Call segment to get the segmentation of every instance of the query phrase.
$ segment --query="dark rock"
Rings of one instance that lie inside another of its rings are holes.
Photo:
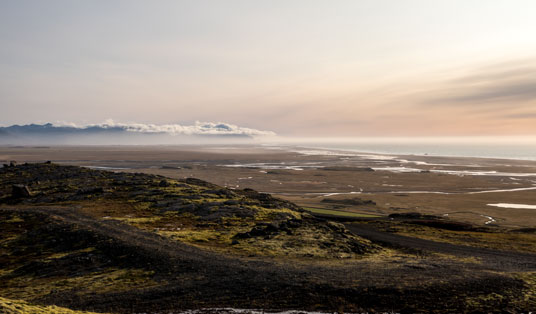
[[[274,221],[285,221],[293,218],[293,216],[291,214],[283,212],[277,212],[276,214],[271,217]]]
[[[159,187],[169,187],[170,185],[168,181],[166,180],[161,180],[159,183]]]
[[[185,199],[196,200],[203,199],[203,196],[202,196],[198,194],[191,194],[189,195],[185,195],[181,197]]]
[[[224,206],[219,208],[204,208],[203,207],[204,211],[197,211],[197,215],[199,215],[201,220],[208,221],[221,221],[222,218],[229,218],[233,217],[238,218],[253,218],[255,215],[255,211],[251,209],[244,208],[233,206]]]
[[[237,239],[246,239],[254,237],[248,232],[244,232],[246,233],[239,233],[237,234],[232,238]]]
[[[250,235],[254,237],[259,236],[266,236],[268,233],[269,235],[270,230],[268,230],[268,228],[263,226],[257,225],[258,226],[254,226],[249,232]]]
[[[26,198],[31,196],[31,193],[28,187],[28,186],[20,184],[15,184],[13,185],[12,186],[12,197],[16,199],[22,198]]]
[[[250,205],[259,205],[266,208],[278,209],[281,208],[287,208],[299,211],[302,211],[302,209],[296,205],[292,203],[272,196],[272,195],[264,193],[260,193],[250,188],[246,188],[242,190],[235,190],[236,193],[247,197],[251,199],[259,202],[258,204],[248,203]]]
[[[337,223],[336,222],[328,221],[327,224],[328,227],[333,230],[339,232],[343,233],[347,230],[346,229],[343,224]]]
[[[250,231],[243,233],[238,233],[233,237],[238,239],[242,238],[263,237],[266,239],[269,239],[278,234],[285,232],[288,234],[292,234],[292,230],[289,228],[296,228],[302,225],[302,220],[294,219],[289,220],[281,222],[259,223],[253,227]]]
[[[199,205],[203,208],[219,207],[223,205],[225,203],[219,202],[204,202]]]
[[[195,212],[198,207],[196,204],[190,203],[191,204],[186,204],[179,207],[177,210],[182,211],[195,213]]]
[[[91,194],[99,194],[104,192],[104,189],[101,187],[91,187],[87,188],[83,188],[78,190],[77,193],[78,195]]]
[[[296,218],[289,220],[286,222],[288,226],[292,228],[296,228],[301,226],[303,222],[301,219],[297,219]]]
[[[159,200],[161,201],[157,201],[153,202],[152,207],[157,208],[163,208],[165,212],[165,209],[170,207],[183,205],[183,203],[182,201],[172,200]]]
[[[217,189],[220,187],[216,185],[196,178],[186,178],[186,179],[181,180],[187,184],[193,185],[210,188],[213,189]]]
[[[239,203],[239,201],[237,200],[228,200],[223,203],[226,205],[238,205]]]
[[[228,198],[234,197],[237,195],[231,191],[232,190],[221,188],[223,189],[206,190],[202,192],[205,194],[212,194],[217,195],[223,197],[230,197]]]

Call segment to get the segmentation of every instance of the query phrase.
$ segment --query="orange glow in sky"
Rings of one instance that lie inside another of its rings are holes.
[[[98,123],[111,118],[117,121],[163,124],[221,121],[290,136],[387,136],[536,135],[536,1],[525,0],[432,1],[428,0],[294,1],[104,1],[20,1],[0,2],[0,125],[67,121],[82,124]]]

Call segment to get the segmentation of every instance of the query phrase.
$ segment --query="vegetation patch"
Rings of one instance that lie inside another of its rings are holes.
[[[391,231],[394,231],[399,234],[429,240],[461,245],[469,245],[477,247],[510,251],[515,251],[532,253],[536,253],[536,234],[524,233],[514,233],[491,229],[488,231],[464,231],[450,230],[423,226],[419,226],[400,224],[402,225],[395,225],[390,227]]]
[[[321,208],[309,207],[305,207],[304,209],[310,212],[315,214],[326,215],[337,216],[341,217],[368,218],[377,218],[382,216],[368,214],[358,213],[346,211],[329,209]]]
[[[367,253],[375,253],[381,250],[379,247],[372,244],[370,241],[359,238],[347,232],[343,225],[334,222],[324,223],[313,223],[308,219],[302,220],[292,220],[288,223],[276,224],[258,224],[249,231],[244,233],[240,233],[233,237],[234,245],[236,248],[253,255],[261,255],[276,256],[283,255],[294,258],[299,257],[322,258],[351,258],[360,257]]]
[[[137,269],[125,269],[109,268],[96,272],[86,274],[82,276],[60,276],[56,277],[28,275],[20,276],[3,276],[2,295],[12,299],[38,300],[44,297],[59,293],[68,292],[74,295],[82,296],[88,294],[125,291],[158,285],[151,278],[154,272]]]
[[[65,308],[52,305],[48,306],[34,305],[22,300],[16,300],[0,297],[0,312],[7,314],[24,314],[28,313],[35,314],[96,314],[98,313],[83,311],[77,311]]]

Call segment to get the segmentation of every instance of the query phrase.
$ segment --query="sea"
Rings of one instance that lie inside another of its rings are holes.
[[[314,149],[328,151],[340,151],[353,152],[398,155],[439,156],[492,158],[526,160],[536,160],[536,136],[508,137],[503,137],[440,137],[386,138],[382,137],[370,138],[334,138],[328,139],[324,138],[314,139],[290,139],[277,143],[272,143],[267,145],[294,146],[303,149]]]

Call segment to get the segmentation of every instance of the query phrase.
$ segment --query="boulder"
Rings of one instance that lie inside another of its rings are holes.
[[[104,193],[104,189],[101,187],[91,187],[87,188],[82,188],[77,191],[78,196],[79,195],[90,194],[99,194]]]
[[[15,184],[13,185],[12,186],[12,197],[16,199],[31,197],[31,193],[28,187],[28,186],[20,184]]]

